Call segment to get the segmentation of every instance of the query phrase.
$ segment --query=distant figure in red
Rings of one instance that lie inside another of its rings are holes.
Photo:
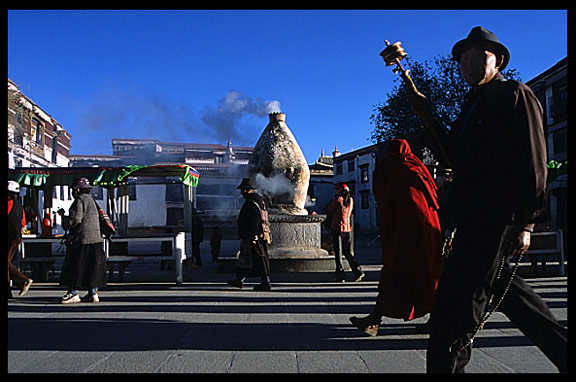
[[[407,141],[402,139],[392,139],[385,146],[382,159],[378,161],[373,174],[373,190],[378,208],[382,253],[382,267],[375,308],[372,313],[364,318],[351,317],[352,324],[370,335],[375,336],[382,316],[412,320],[431,312],[435,302],[435,294],[442,267],[442,235],[437,211],[439,207],[434,180],[421,160],[413,154]]]
[[[24,210],[19,201],[20,187],[18,183],[14,181],[8,181],[8,222],[6,230],[7,234],[8,244],[7,261],[8,259],[7,286],[7,298],[12,298],[12,293],[10,283],[11,280],[15,285],[20,285],[20,291],[19,296],[25,295],[28,291],[33,281],[18,269],[12,262],[13,258],[18,250],[22,240],[22,231],[26,225],[26,219]]]

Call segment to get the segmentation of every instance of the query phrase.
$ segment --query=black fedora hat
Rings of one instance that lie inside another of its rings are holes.
[[[510,58],[510,54],[508,48],[500,42],[495,34],[488,30],[480,26],[477,26],[472,29],[466,39],[460,40],[453,46],[452,53],[453,57],[459,62],[462,54],[470,45],[479,45],[492,52],[497,55],[504,55],[504,60],[499,69],[502,70],[507,66]]]
[[[257,188],[254,182],[251,178],[243,178],[240,185],[236,188],[239,189],[257,189]]]

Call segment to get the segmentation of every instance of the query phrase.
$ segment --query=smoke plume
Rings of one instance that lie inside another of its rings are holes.
[[[248,129],[241,127],[241,120],[246,116],[264,117],[273,112],[280,112],[280,102],[275,100],[263,100],[260,98],[253,99],[245,95],[239,91],[228,91],[215,107],[205,107],[201,119],[210,129],[216,136],[217,141],[225,141],[230,138],[234,142],[242,144],[251,143],[255,132],[245,131]]]
[[[195,110],[194,106],[183,100],[176,100],[168,94],[155,94],[139,87],[121,86],[117,84],[109,84],[92,96],[92,103],[85,109],[81,111],[79,126],[90,139],[85,144],[79,139],[74,139],[73,149],[94,154],[110,146],[112,138],[140,139],[154,139],[167,142],[218,143],[225,144],[230,138],[235,145],[253,145],[255,137],[267,121],[250,121],[249,116],[260,118],[265,117],[270,113],[280,111],[280,103],[275,100],[264,100],[260,98],[252,98],[239,91],[230,91],[221,99],[216,102],[209,102],[200,111]]]
[[[282,195],[287,193],[291,199],[294,193],[294,186],[290,180],[282,173],[278,173],[269,177],[267,177],[260,173],[255,176],[255,182],[258,189],[259,193],[272,197]]]
[[[280,112],[280,104],[277,100],[269,101],[264,101],[259,98],[254,99],[254,100],[238,91],[230,91],[224,96],[218,109],[218,113],[231,114],[242,114],[246,113],[255,115],[259,117],[263,117],[273,112]]]

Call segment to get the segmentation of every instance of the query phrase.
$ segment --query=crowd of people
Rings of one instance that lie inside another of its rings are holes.
[[[492,32],[482,27],[474,27],[466,38],[454,44],[452,52],[470,89],[460,115],[450,131],[439,125],[426,96],[416,90],[410,93],[411,109],[425,124],[430,135],[430,147],[442,151],[440,157],[451,170],[451,181],[446,186],[445,204],[439,201],[436,182],[405,139],[393,139],[384,144],[373,175],[373,191],[377,202],[382,253],[382,263],[377,296],[372,313],[365,317],[350,317],[352,324],[370,336],[376,336],[383,316],[409,321],[430,314],[428,325],[427,372],[462,373],[470,359],[473,340],[489,315],[498,308],[564,373],[567,369],[567,330],[559,324],[542,298],[519,277],[509,259],[525,253],[530,245],[530,234],[544,215],[546,199],[546,152],[541,105],[529,87],[519,82],[504,79],[501,72],[509,63],[510,53]],[[72,185],[74,201],[63,221],[68,232],[67,249],[60,282],[67,290],[61,303],[99,302],[98,289],[106,285],[106,261],[102,246],[97,207],[90,194],[90,185],[87,179],[79,178]],[[261,281],[253,290],[264,291],[272,289],[269,253],[270,234],[265,203],[252,179],[244,178],[238,188],[245,200],[238,217],[240,247],[235,278],[227,282],[231,287],[242,288],[247,277],[256,277]],[[342,255],[347,261],[357,283],[366,276],[354,255],[350,237],[352,227],[350,218],[355,204],[347,184],[337,183],[335,197],[326,208],[334,250],[336,282],[345,281]],[[11,297],[10,281],[20,287],[20,296],[27,294],[32,282],[11,263],[21,239],[25,215],[18,200],[19,184],[8,181],[8,290]],[[223,234],[217,231],[210,240],[213,259],[217,259]],[[193,259],[201,266],[199,247],[203,233],[197,232],[193,241]],[[88,292],[83,298],[78,295],[80,288]]]

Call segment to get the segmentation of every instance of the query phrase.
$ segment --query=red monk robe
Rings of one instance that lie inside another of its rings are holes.
[[[382,269],[378,288],[379,292],[373,314],[380,316],[410,320],[423,316],[431,311],[435,302],[435,294],[442,267],[442,236],[437,211],[439,207],[435,183],[424,164],[412,153],[407,141],[400,139],[393,139],[387,145],[385,156],[377,163],[373,177],[373,190],[378,207],[382,252]]]

